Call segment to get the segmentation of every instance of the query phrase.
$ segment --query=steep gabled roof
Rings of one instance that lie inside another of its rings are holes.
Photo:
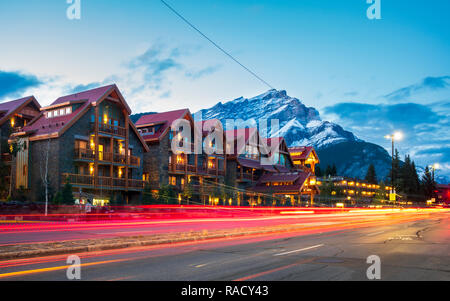
[[[298,171],[299,172],[279,173],[270,173],[262,176],[252,190],[256,192],[260,192],[265,193],[269,192],[276,193],[293,193],[300,192],[304,186],[306,182],[311,175],[312,174],[308,172]],[[268,183],[273,183],[275,182],[288,182],[293,184],[288,185],[270,186],[265,185]]]
[[[32,103],[39,109],[41,107],[37,100],[36,100],[34,96],[30,96],[22,98],[2,103],[0,103],[0,125],[1,125],[5,122],[13,115],[18,112],[29,104]]]
[[[314,147],[310,146],[301,146],[299,147],[293,147],[289,148],[289,152],[293,160],[306,160],[311,153],[316,157],[319,162],[319,159]]]
[[[113,84],[61,97],[57,99],[50,105],[41,109],[41,114],[22,129],[22,133],[12,134],[16,136],[29,135],[31,140],[38,140],[42,139],[55,138],[60,136],[67,130],[86,113],[88,112],[91,107],[96,106],[110,95],[114,94],[129,114],[131,114],[131,110],[120,92],[117,86]],[[82,104],[70,114],[49,118],[44,113],[44,111],[76,103]],[[129,125],[135,132],[138,138],[148,152],[148,147],[140,135],[133,123],[129,119]]]
[[[136,123],[137,129],[155,125],[162,125],[158,131],[153,134],[145,133],[141,134],[145,141],[158,141],[169,131],[170,127],[174,121],[178,119],[182,119],[186,117],[192,119],[189,109],[183,109],[179,110],[171,111],[160,113],[143,115]]]

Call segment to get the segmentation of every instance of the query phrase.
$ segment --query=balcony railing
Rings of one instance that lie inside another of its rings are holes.
[[[99,151],[99,161],[115,163],[127,165],[126,155],[114,153],[108,152],[103,152]],[[75,149],[75,158],[80,159],[94,161],[95,159],[95,150],[87,149]],[[128,165],[135,166],[140,166],[140,158],[135,156],[128,156]]]
[[[108,124],[103,123],[99,123],[99,132],[119,136],[125,137],[126,135],[126,129],[122,127]],[[91,124],[94,125],[94,123]]]
[[[94,160],[95,158],[95,151],[90,149],[85,149],[77,148],[79,149],[75,149],[75,158],[80,159],[90,160]]]
[[[99,176],[97,177],[89,175],[69,174],[63,174],[62,179],[63,183],[69,182],[72,185],[76,185],[91,186],[92,188],[99,187],[119,188],[126,189],[127,187],[127,181],[128,183],[128,188],[137,189],[143,189],[145,184],[144,180],[131,179],[119,178],[103,177]]]

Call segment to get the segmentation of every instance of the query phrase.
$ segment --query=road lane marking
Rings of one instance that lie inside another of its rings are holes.
[[[196,268],[200,268],[205,266],[208,264],[200,264],[195,266]]]
[[[373,236],[386,232],[384,231],[380,231],[378,232],[367,234],[367,236]]]
[[[279,271],[283,270],[299,265],[309,263],[318,258],[315,257],[313,258],[312,258],[304,260],[291,264],[277,268],[262,272],[244,277],[232,280],[233,281],[245,281],[262,276]]]
[[[289,254],[294,253],[295,253],[308,250],[321,247],[322,246],[324,246],[324,244],[319,244],[321,245],[317,245],[309,247],[296,250],[289,251],[281,253],[275,254],[272,256],[280,256]]]

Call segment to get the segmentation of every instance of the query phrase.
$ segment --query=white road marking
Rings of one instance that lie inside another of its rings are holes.
[[[372,234],[367,234],[367,236],[372,236],[380,234],[386,232],[384,231],[378,231],[380,232],[370,233]]]
[[[296,250],[286,252],[275,254],[273,255],[276,256],[280,256],[289,254],[294,253],[295,253],[308,250],[316,248],[323,246],[325,245],[323,244],[319,244],[321,245],[317,245],[309,247]]]

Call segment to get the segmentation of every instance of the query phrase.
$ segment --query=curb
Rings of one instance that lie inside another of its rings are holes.
[[[54,248],[54,243],[29,244],[28,246],[38,246],[47,247],[47,249],[28,250],[20,251],[6,252],[0,253],[0,260],[18,259],[35,257],[78,253],[119,249],[134,247],[167,244],[214,239],[221,238],[242,237],[247,235],[258,234],[283,233],[295,232],[303,230],[310,230],[317,227],[291,226],[282,225],[270,228],[264,227],[256,227],[251,230],[245,230],[241,228],[237,228],[232,230],[218,230],[214,232],[203,231],[191,232],[185,232],[171,233],[164,235],[159,234],[145,237],[141,236],[137,237],[119,237],[106,239],[90,240],[83,240],[87,245],[67,247],[58,248]],[[339,223],[323,227],[325,229],[339,225]],[[116,242],[121,239],[127,239],[130,241],[120,242]],[[101,243],[108,240],[114,241],[110,243]],[[358,224],[363,222],[356,222],[353,224]],[[73,240],[66,243],[73,243]]]
[[[8,252],[0,253],[0,260],[14,259],[35,257],[67,254],[88,252],[108,250],[129,248],[130,247],[148,246],[153,245],[178,243],[182,242],[197,241],[221,238],[244,236],[254,234],[268,234],[276,232],[288,232],[297,230],[308,229],[303,227],[291,227],[293,228],[280,227],[280,229],[264,229],[249,231],[233,231],[214,233],[195,232],[194,235],[191,233],[176,233],[172,235],[173,237],[166,238],[162,237],[153,237],[150,239],[146,239],[143,237],[129,237],[126,239],[135,239],[132,241],[94,244],[82,246],[67,247],[51,249],[42,249]],[[44,243],[41,245],[49,247],[51,244]]]

